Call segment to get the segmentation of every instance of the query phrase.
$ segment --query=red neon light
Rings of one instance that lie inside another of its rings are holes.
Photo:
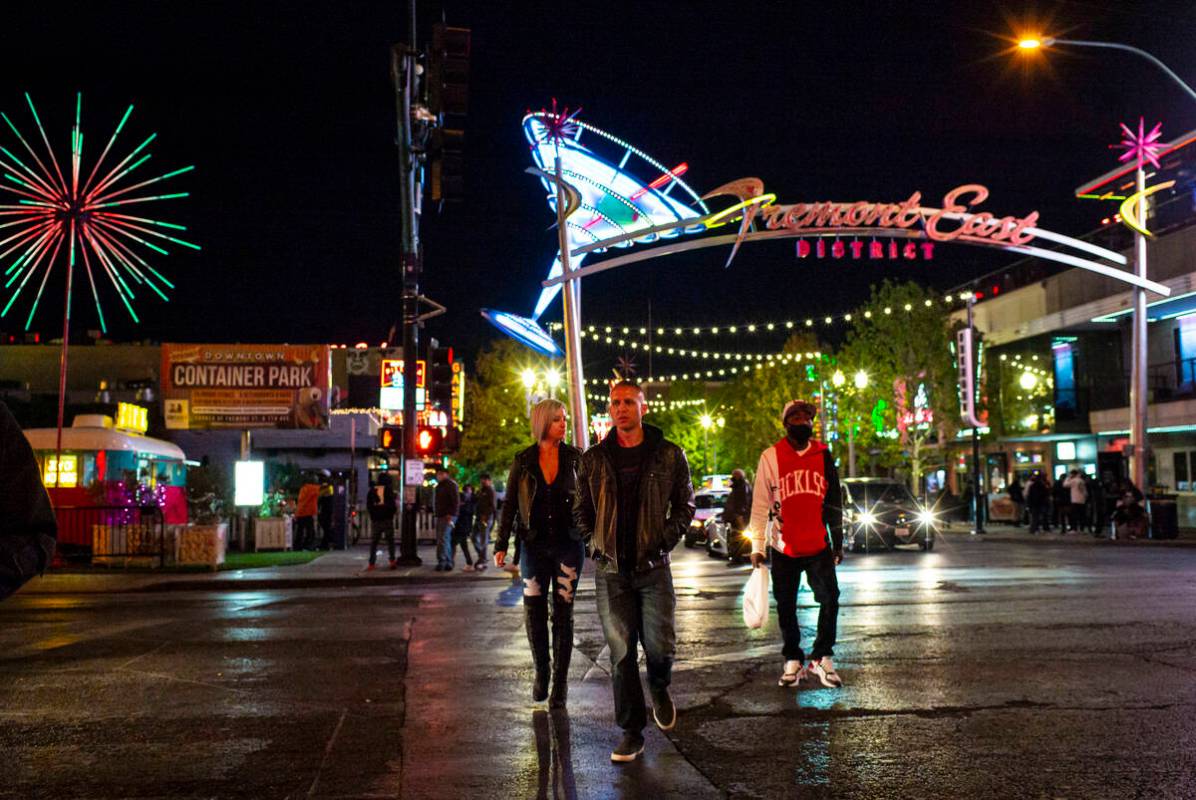
[[[647,193],[648,189],[657,189],[674,179],[686,173],[688,169],[688,164],[684,161],[672,170],[660,176],[644,187],[633,193],[629,199],[633,201]]]

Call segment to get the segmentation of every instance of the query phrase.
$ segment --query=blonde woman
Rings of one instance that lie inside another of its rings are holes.
[[[533,701],[548,700],[551,708],[565,708],[567,696],[567,681],[573,641],[573,601],[584,558],[584,548],[572,516],[580,451],[563,442],[567,426],[566,406],[553,398],[536,403],[531,412],[531,430],[536,442],[515,456],[506,484],[506,499],[502,510],[494,558],[496,566],[503,567],[512,530],[522,545],[520,562],[527,634],[535,667]],[[552,598],[551,609],[551,696],[549,692],[550,647],[549,643],[549,594]]]

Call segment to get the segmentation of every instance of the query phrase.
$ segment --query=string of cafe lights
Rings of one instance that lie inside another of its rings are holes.
[[[669,411],[699,407],[707,405],[708,401],[702,398],[696,398],[694,399],[661,401],[663,400],[650,400],[649,403],[651,408],[656,411]],[[590,393],[586,395],[587,399],[593,402],[605,403],[609,401],[609,396],[595,393]]]
[[[766,356],[766,360],[740,367],[720,368],[716,370],[699,370],[678,374],[650,376],[637,376],[639,383],[673,383],[679,381],[700,380],[724,378],[729,376],[745,375],[765,367],[774,367],[797,363],[791,356],[802,354],[778,354]],[[598,386],[609,386],[619,379],[616,378],[593,378],[585,380],[587,385]],[[821,357],[821,353],[815,353],[811,363],[816,363],[817,358]]]
[[[667,345],[654,345],[644,342],[582,331],[581,338],[620,347],[629,347],[633,350],[641,350],[646,353],[650,352],[661,355],[670,355],[707,360],[744,361],[753,361],[760,362],[782,358],[788,361],[802,361],[803,353],[746,353],[724,352],[671,347]],[[803,356],[807,360],[814,360],[821,354],[807,352]]]
[[[891,315],[899,311],[910,313],[914,310],[916,304],[906,303],[899,307],[889,306],[793,320],[737,323],[702,326],[657,326],[653,329],[656,336],[739,335],[743,333],[762,333],[811,328],[820,325],[827,326],[840,323],[850,323],[858,318],[869,319],[881,315]],[[649,334],[649,327],[590,324],[580,332],[593,338],[597,334],[628,336],[637,333],[642,336]],[[968,299],[969,295],[965,292],[957,295],[949,295],[944,298],[944,303],[949,304]],[[551,330],[563,330],[563,323],[553,322],[548,324]],[[922,305],[926,307],[933,307],[935,302],[927,298]]]

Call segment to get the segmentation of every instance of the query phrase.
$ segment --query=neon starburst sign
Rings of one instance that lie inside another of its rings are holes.
[[[167,233],[186,230],[182,225],[128,213],[141,204],[186,197],[188,192],[156,194],[149,187],[194,169],[191,165],[139,181],[129,177],[151,158],[147,149],[158,134],[150,134],[122,159],[108,168],[108,157],[134,110],[130,104],[89,172],[84,166],[84,137],[81,126],[81,93],[76,95],[75,120],[71,131],[69,160],[59,163],[29,93],[24,95],[43,146],[35,149],[5,112],[0,116],[23,148],[21,155],[0,144],[1,188],[16,202],[0,204],[0,258],[7,300],[0,312],[5,317],[21,297],[33,296],[24,329],[31,325],[51,273],[63,263],[67,272],[67,318],[71,280],[76,264],[82,263],[102,331],[108,331],[97,284],[110,283],[133,321],[140,322],[133,305],[143,288],[165,300],[174,285],[145,259],[148,254],[169,255],[165,245],[178,245],[196,250],[200,246]]]
[[[1146,163],[1150,163],[1156,168],[1160,167],[1158,156],[1164,148],[1163,144],[1159,142],[1161,135],[1161,122],[1157,123],[1148,133],[1145,129],[1144,119],[1140,117],[1138,127],[1136,132],[1123,123],[1120,124],[1123,138],[1118,144],[1110,146],[1125,150],[1119,158],[1120,162],[1135,161],[1139,169]]]

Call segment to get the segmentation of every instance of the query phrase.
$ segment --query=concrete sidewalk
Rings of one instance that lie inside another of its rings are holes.
[[[953,522],[952,527],[942,533],[950,537],[965,536],[987,541],[1028,543],[1039,542],[1054,544],[1070,544],[1096,546],[1161,547],[1196,547],[1196,529],[1180,529],[1178,538],[1169,540],[1147,539],[1128,540],[1094,536],[1090,533],[1060,533],[1057,529],[1051,532],[1040,532],[1032,535],[1026,526],[1016,526],[1000,523],[987,525],[984,535],[971,534],[969,522]]]
[[[480,581],[506,583],[513,581],[511,573],[494,567],[492,562],[484,572],[463,571],[460,561],[453,572],[436,572],[434,550],[431,545],[420,547],[423,565],[390,570],[383,557],[374,571],[367,572],[368,546],[362,545],[343,551],[331,551],[305,564],[253,569],[187,573],[123,572],[118,569],[99,568],[86,572],[49,572],[30,581],[21,591],[32,594],[74,594],[202,590],[221,591],[302,588],[312,586],[333,588],[359,586],[388,586]]]

